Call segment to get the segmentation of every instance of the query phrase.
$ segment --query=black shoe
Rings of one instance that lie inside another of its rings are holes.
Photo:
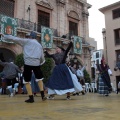
[[[82,95],[85,95],[84,91],[83,93],[82,91]]]
[[[41,93],[42,100],[44,101],[48,98],[46,96],[45,98],[44,91],[39,92]]]
[[[49,100],[54,100],[54,96],[51,95],[46,98]]]
[[[73,96],[76,96],[78,94],[74,93],[73,92]]]
[[[70,96],[68,96],[67,95],[66,100],[71,100]]]
[[[33,103],[34,101],[33,95],[30,95],[28,100],[25,100],[26,103]]]
[[[44,101],[48,98],[44,96],[45,97],[42,97],[43,102]]]
[[[77,96],[79,96],[79,93],[76,93]]]
[[[106,97],[110,95],[106,94],[105,94]]]
[[[23,91],[21,94],[25,94]]]

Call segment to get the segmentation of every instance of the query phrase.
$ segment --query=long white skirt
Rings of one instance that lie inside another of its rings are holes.
[[[54,90],[56,89],[53,90],[49,88],[48,89],[48,94],[53,94],[62,95],[67,93],[70,92],[70,93],[75,92],[79,92],[83,90],[83,89],[80,83],[79,83],[77,78],[75,74],[74,75],[68,67],[71,77],[72,77],[73,85],[74,83],[74,88],[65,90]]]

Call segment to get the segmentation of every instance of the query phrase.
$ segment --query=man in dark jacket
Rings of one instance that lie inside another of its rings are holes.
[[[19,82],[16,80],[16,78],[19,72],[21,72],[18,66],[13,63],[6,62],[2,62],[0,59],[0,65],[4,67],[2,72],[0,73],[0,77],[3,79],[5,79],[7,83],[7,87],[9,90],[11,94],[9,95],[12,96],[13,96],[13,90],[15,83]]]

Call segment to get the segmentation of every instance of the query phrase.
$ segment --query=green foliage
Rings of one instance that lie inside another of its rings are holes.
[[[50,58],[46,58],[46,60],[45,65],[44,63],[41,67],[41,69],[43,73],[44,78],[43,82],[46,83],[50,76],[52,71],[53,65],[53,60]]]
[[[41,68],[44,78],[43,82],[46,83],[46,82],[50,76],[51,75],[51,71],[53,67],[53,60],[50,58],[45,58],[46,62],[41,66]],[[20,67],[24,65],[23,54],[20,54],[16,56],[15,64]]]
[[[85,70],[84,71],[84,76],[85,82],[90,83],[91,83],[91,81],[89,73]]]
[[[24,65],[24,63],[23,54],[22,53],[18,55],[17,55],[15,60],[15,64],[20,67]]]

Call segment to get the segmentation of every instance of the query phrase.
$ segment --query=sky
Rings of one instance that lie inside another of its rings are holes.
[[[100,50],[98,49],[103,49],[103,39],[102,32],[102,28],[105,28],[105,23],[104,14],[99,11],[98,9],[99,9],[106,6],[114,3],[120,1],[118,0],[87,0],[88,3],[92,5],[92,6],[89,10],[89,37],[90,37],[94,38],[97,42],[97,49]]]

